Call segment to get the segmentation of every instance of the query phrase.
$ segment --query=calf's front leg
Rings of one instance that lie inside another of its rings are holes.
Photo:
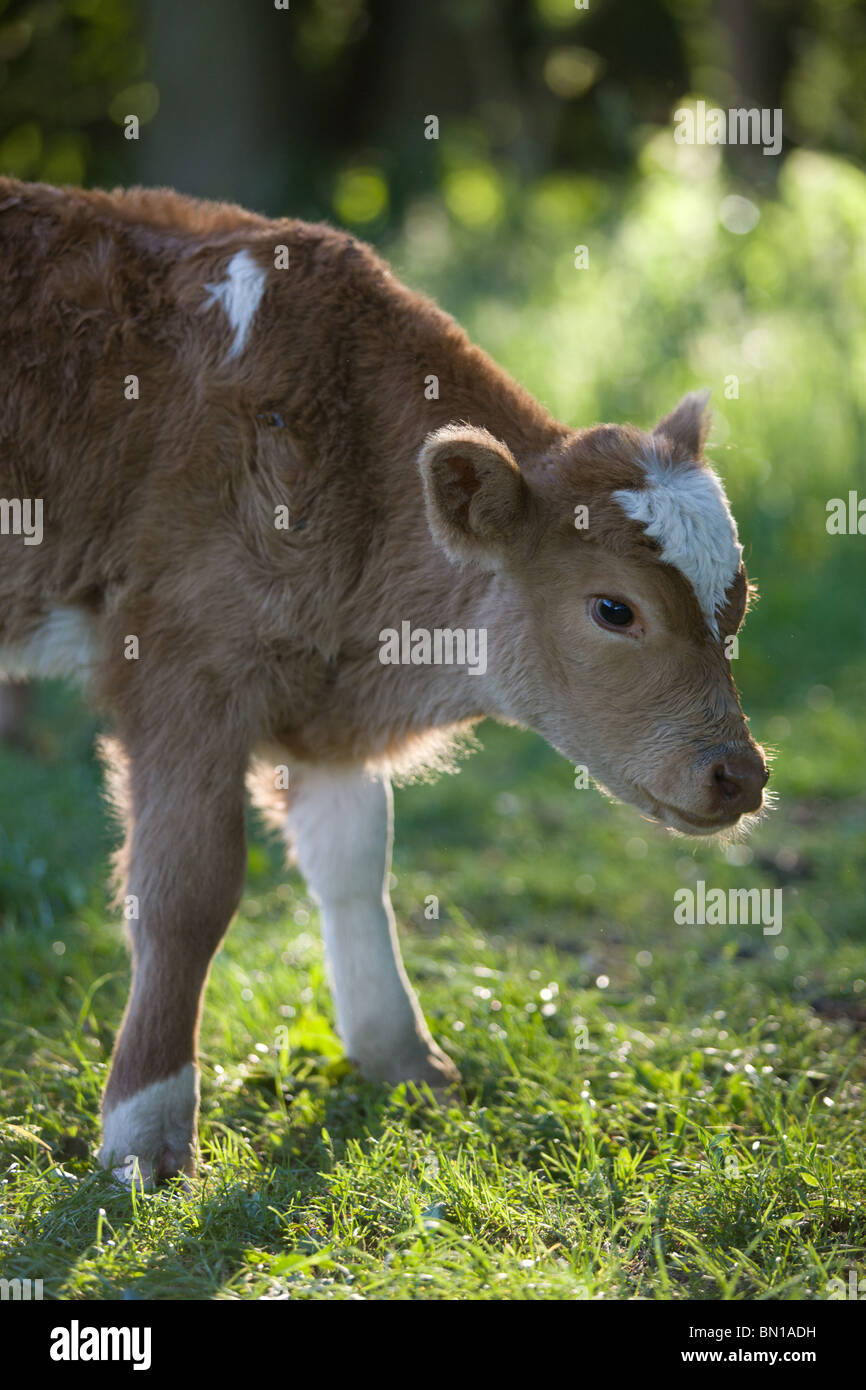
[[[321,920],[338,1027],[348,1055],[368,1078],[393,1083],[416,1079],[439,1089],[459,1079],[454,1064],[432,1039],[401,959],[389,889],[394,807],[389,780],[358,767],[337,769],[306,767],[293,775],[288,829],[296,847],[299,865],[312,894],[321,904]]]
[[[245,869],[243,762],[231,756],[229,740],[204,748],[179,728],[170,742],[164,737],[157,746],[128,746],[130,817],[126,903],[130,906],[133,967],[132,986],[103,1099],[103,1137],[99,1160],[125,1182],[134,1179],[135,1161],[147,1186],[169,1176],[195,1173],[198,1097],[197,1040],[201,1003],[210,963],[240,899]]]

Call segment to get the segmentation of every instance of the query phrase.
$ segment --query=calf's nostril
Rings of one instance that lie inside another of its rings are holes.
[[[763,760],[746,755],[732,754],[716,761],[711,768],[712,783],[717,794],[720,804],[741,811],[756,810],[761,806],[762,792],[769,775]]]
[[[725,801],[734,801],[740,796],[742,789],[740,782],[730,774],[725,764],[719,764],[713,769],[713,777],[720,795]]]

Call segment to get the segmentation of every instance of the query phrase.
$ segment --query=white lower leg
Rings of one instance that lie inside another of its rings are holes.
[[[418,1079],[440,1084],[455,1077],[454,1067],[433,1041],[403,967],[388,890],[393,822],[392,794],[388,780],[359,768],[334,770],[304,768],[294,782],[289,826],[308,887],[321,904],[322,926],[339,1030],[349,1055],[370,1077],[387,1080]]]

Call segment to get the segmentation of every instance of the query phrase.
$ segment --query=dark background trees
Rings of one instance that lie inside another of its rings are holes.
[[[673,109],[690,94],[725,107],[742,104],[784,109],[785,149],[805,144],[862,162],[866,135],[866,8],[861,0],[590,0],[588,11],[576,10],[572,0],[293,0],[289,10],[277,10],[271,0],[190,0],[0,0],[0,171],[57,182],[169,182],[191,193],[236,199],[275,213],[327,216],[383,229],[400,221],[413,197],[437,191],[456,169],[493,170],[497,184],[517,197],[524,183],[556,170],[628,178],[648,130],[668,123]],[[772,180],[780,163],[742,148],[726,151],[727,160],[755,180]],[[427,114],[438,115],[442,132],[432,160],[419,153],[418,131]],[[121,122],[131,112],[143,122],[139,142],[124,140]]]

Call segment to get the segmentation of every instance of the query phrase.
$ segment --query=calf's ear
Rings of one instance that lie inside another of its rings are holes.
[[[710,413],[707,407],[710,390],[692,392],[684,396],[673,410],[652,430],[655,437],[663,436],[670,446],[673,458],[680,461],[692,461],[700,459],[711,421]]]
[[[484,429],[452,423],[427,437],[419,457],[419,465],[423,481],[428,519],[433,537],[451,559],[460,564],[473,562],[490,571],[499,568],[526,520],[529,497],[528,487],[509,449]]]

